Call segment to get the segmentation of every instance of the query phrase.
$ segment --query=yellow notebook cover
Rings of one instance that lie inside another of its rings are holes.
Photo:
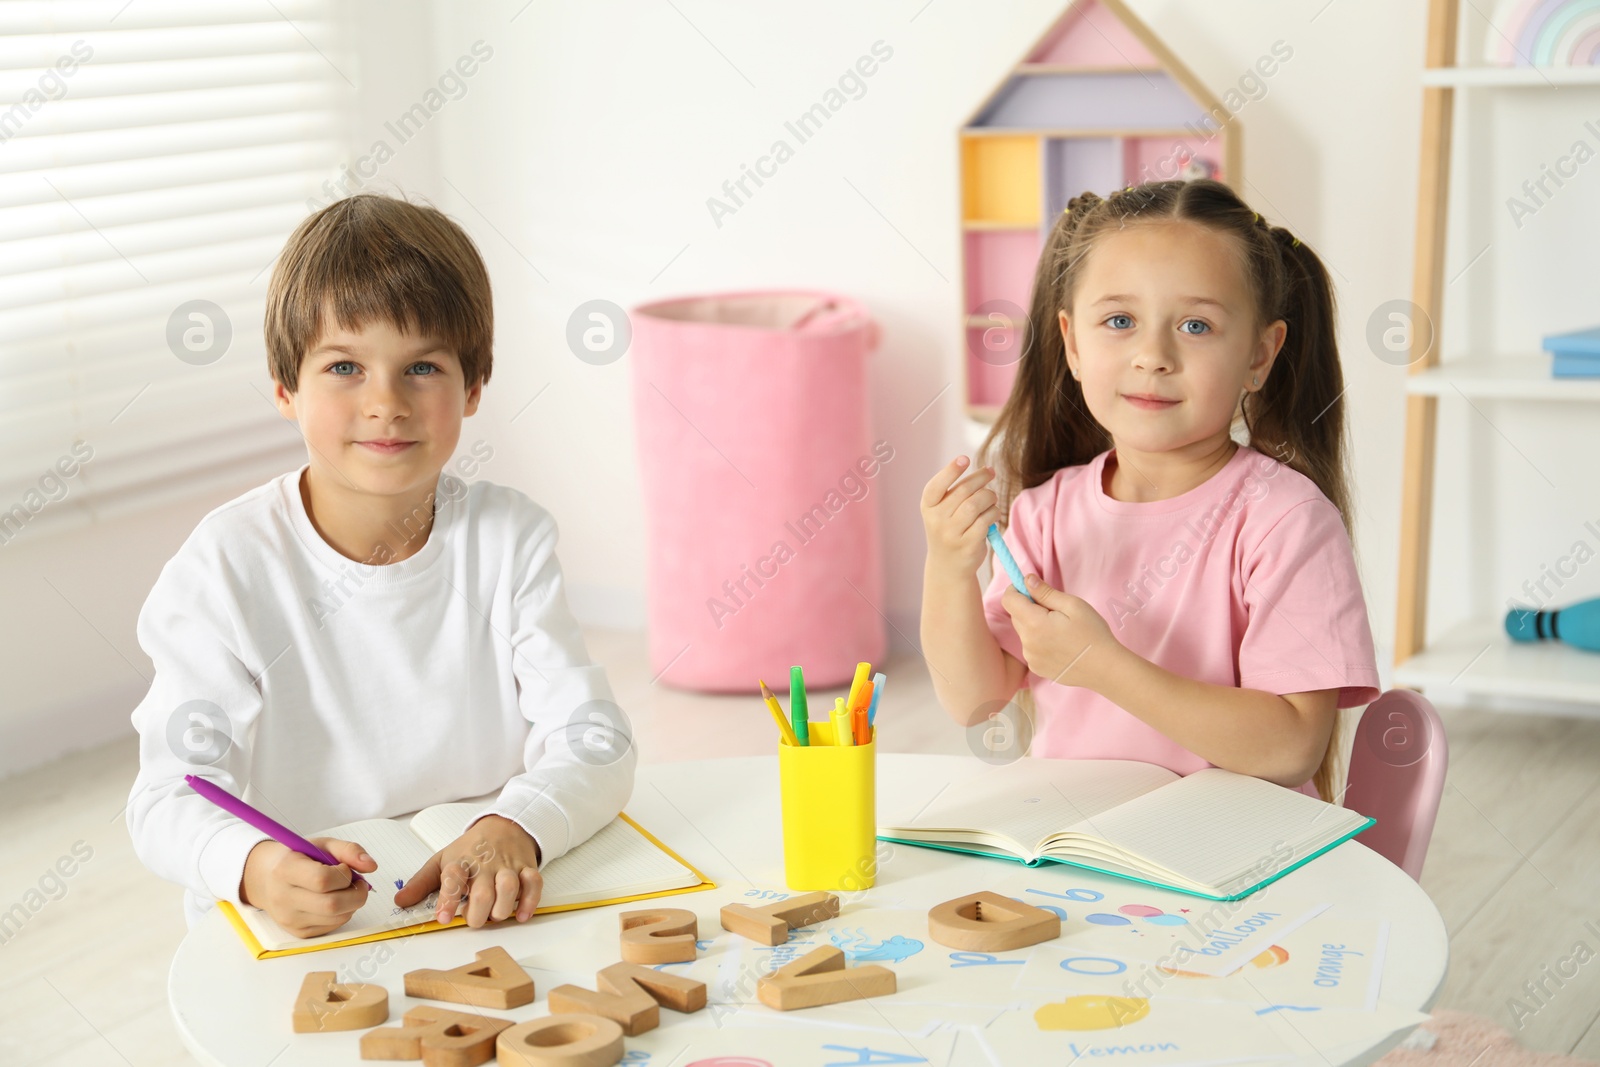
[[[446,924],[430,921],[330,942],[273,950],[265,949],[230,901],[218,901],[217,905],[255,958],[262,959],[300,954],[426,933],[466,924],[465,915],[459,915]],[[654,845],[693,873],[701,882],[697,885],[595,901],[536,908],[533,915],[598,907],[717,888],[716,884],[625,813],[619,813],[618,818],[625,821]]]

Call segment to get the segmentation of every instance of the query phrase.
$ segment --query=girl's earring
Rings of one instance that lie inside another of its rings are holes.
[[[1259,386],[1259,376],[1253,376],[1252,381],[1253,386]]]

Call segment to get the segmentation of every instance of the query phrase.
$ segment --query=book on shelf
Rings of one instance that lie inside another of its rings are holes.
[[[1555,354],[1552,358],[1552,376],[1557,378],[1600,377],[1600,356],[1582,356]]]
[[[1600,358],[1600,326],[1580,330],[1544,336],[1542,343],[1543,350],[1560,355]]]

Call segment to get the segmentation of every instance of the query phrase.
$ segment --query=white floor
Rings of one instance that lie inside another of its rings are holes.
[[[1586,919],[1600,926],[1600,721],[1443,709],[1451,748],[1449,780],[1423,880],[1451,930],[1451,971],[1439,1006],[1482,1014],[1511,1030],[1527,1047],[1600,1060],[1600,943],[1582,927]],[[184,930],[180,889],[146,872],[133,855],[121,814],[138,762],[131,736],[0,782],[0,916],[13,915],[0,926],[0,1064],[193,1066],[171,1024],[165,1000],[166,972]],[[591,632],[590,651],[607,666],[620,703],[628,710],[645,760],[664,761],[770,751],[775,727],[757,698],[690,695],[652,684],[641,633]],[[887,751],[967,752],[964,735],[938,709],[921,659],[911,655],[890,660],[892,716],[881,721]],[[90,857],[58,884],[49,875],[73,847]],[[1561,960],[1572,955],[1579,941],[1589,948],[1573,978],[1557,978]],[[1508,1000],[1514,996],[1537,1012],[1519,1029]],[[1522,985],[1541,980],[1548,991],[1536,1002]],[[833,693],[818,693],[816,702],[831,705]]]

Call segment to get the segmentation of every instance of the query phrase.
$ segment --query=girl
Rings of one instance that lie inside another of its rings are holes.
[[[928,541],[921,632],[936,692],[949,715],[966,727],[990,717],[1026,682],[1034,704],[1033,755],[1133,760],[1160,764],[1180,774],[1218,765],[1333,801],[1338,708],[1365,705],[1380,694],[1373,645],[1351,545],[1341,376],[1331,284],[1318,256],[1286,229],[1269,225],[1221,182],[1203,180],[1144,183],[1103,198],[1089,192],[1074,198],[1054,225],[1035,275],[1028,341],[1012,392],[980,453],[999,460],[961,479],[968,460],[957,457],[927,483],[920,503]],[[1017,593],[1000,567],[985,593],[973,579],[986,553],[985,532],[1002,521],[1032,599]]]

